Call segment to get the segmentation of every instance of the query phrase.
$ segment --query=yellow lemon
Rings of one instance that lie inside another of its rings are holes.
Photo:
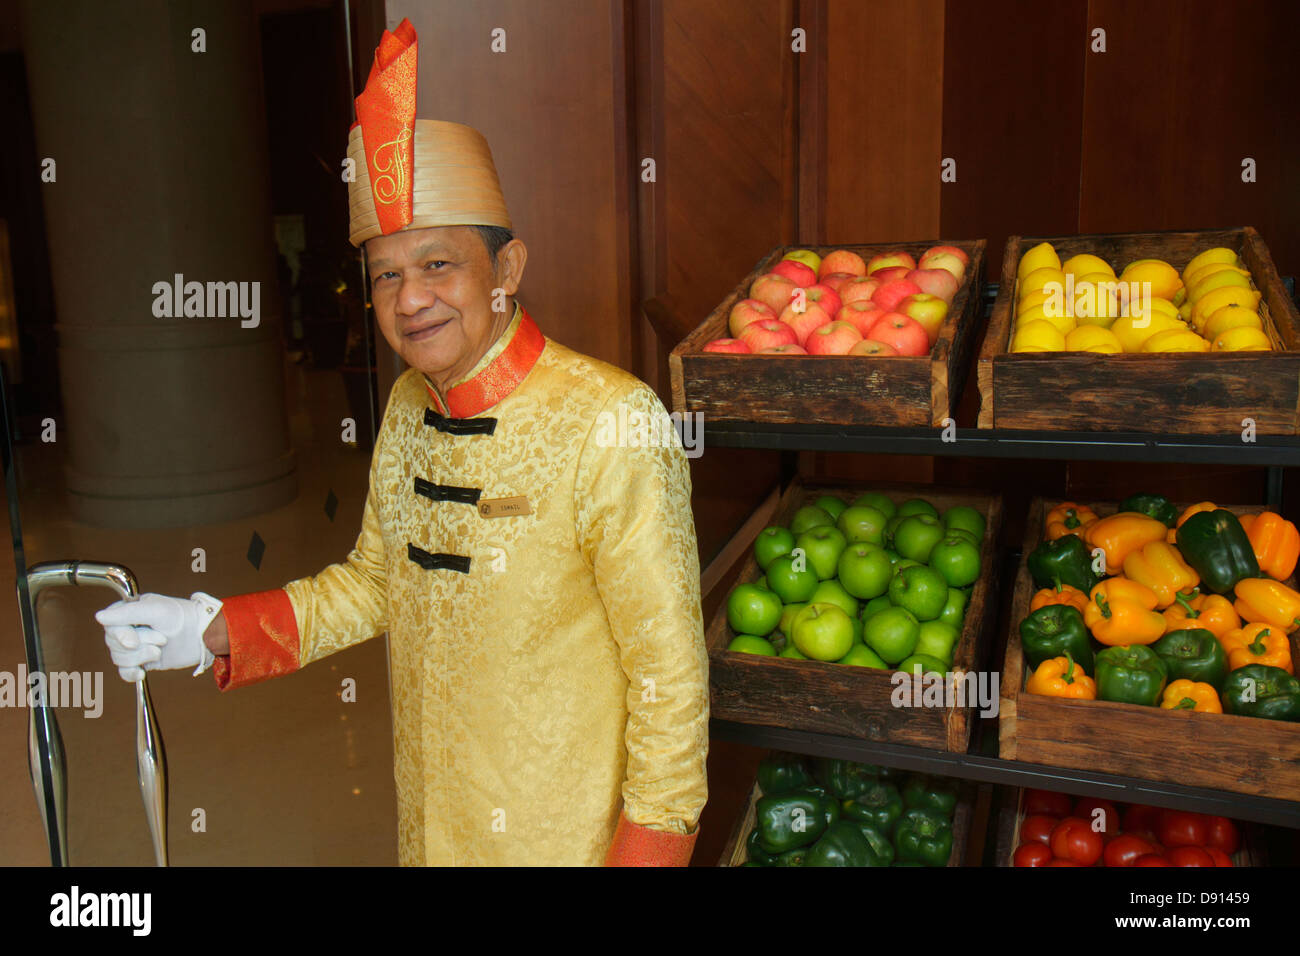
[[[1021,325],[1013,336],[1009,351],[1014,352],[1040,352],[1047,351],[1056,352],[1065,350],[1065,342],[1063,333],[1048,321],[1036,320]]]
[[[1068,259],[1061,267],[1063,273],[1076,276],[1076,280],[1083,276],[1095,273],[1103,273],[1113,277],[1115,276],[1114,270],[1106,261],[1095,255],[1089,254],[1078,254]]]
[[[1046,290],[1041,290],[1029,293],[1016,303],[1016,313],[1018,317],[1036,306],[1042,306],[1049,312],[1055,312],[1066,315],[1072,315],[1072,303],[1062,294],[1056,295]]]
[[[1247,289],[1251,288],[1250,275],[1245,270],[1233,269],[1212,274],[1200,280],[1197,285],[1189,287],[1188,300],[1194,304],[1207,294],[1219,288],[1232,286]]]
[[[1141,347],[1141,352],[1201,352],[1210,350],[1210,342],[1185,327],[1177,329],[1170,329],[1158,332],[1144,340]]]
[[[1030,272],[1019,281],[1017,292],[1019,300],[1034,292],[1046,290],[1051,292],[1054,287],[1059,287],[1060,294],[1064,295],[1065,278],[1064,274],[1059,268],[1043,267]]]
[[[1094,325],[1109,326],[1121,313],[1118,281],[1113,276],[1100,273],[1091,273],[1074,282],[1074,304],[1073,311],[1079,325]]]
[[[1224,332],[1232,328],[1247,327],[1263,330],[1263,321],[1256,310],[1237,305],[1228,305],[1218,310],[1209,317],[1202,331],[1203,336],[1212,341]]]
[[[1131,263],[1124,269],[1119,278],[1121,283],[1136,283],[1144,294],[1148,287],[1150,296],[1165,298],[1172,298],[1184,285],[1175,268],[1163,260],[1153,259],[1140,259]]]
[[[1168,299],[1153,297],[1145,302],[1140,296],[1129,301],[1122,314],[1140,316],[1147,314],[1163,314],[1175,319],[1180,319],[1178,308]]]
[[[1254,351],[1258,350],[1271,351],[1272,347],[1267,335],[1261,330],[1248,327],[1238,327],[1223,332],[1212,342],[1212,350],[1217,351]]]
[[[1209,292],[1189,308],[1190,323],[1198,332],[1202,331],[1210,316],[1225,306],[1236,305],[1256,310],[1262,294],[1258,290],[1246,289],[1234,286],[1228,286]]]
[[[1187,326],[1179,320],[1170,318],[1162,314],[1153,314],[1145,317],[1127,316],[1119,318],[1110,326],[1110,330],[1118,339],[1125,353],[1135,353],[1140,351],[1145,340],[1159,332],[1170,330],[1187,330]]]
[[[1222,247],[1217,247],[1201,252],[1190,260],[1183,271],[1184,281],[1192,273],[1202,266],[1213,263],[1223,263],[1238,264],[1238,256],[1235,250]]]
[[[1172,299],[1172,303],[1177,307],[1181,307],[1186,300],[1187,292],[1185,283],[1184,287],[1180,289]]]
[[[1030,273],[1039,268],[1048,267],[1059,270],[1061,266],[1060,259],[1053,246],[1047,242],[1042,242],[1027,251],[1022,255],[1018,267],[1017,277],[1022,279]]]
[[[1189,288],[1198,284],[1200,280],[1218,272],[1232,270],[1239,270],[1238,266],[1233,263],[1209,263],[1198,268],[1194,271],[1187,272],[1184,279],[1184,284]]]
[[[1017,327],[1035,321],[1047,321],[1058,329],[1063,335],[1068,333],[1075,328],[1077,324],[1075,318],[1069,315],[1056,315],[1052,309],[1040,304],[1026,311],[1017,317]]]
[[[1178,312],[1180,318],[1185,322],[1190,324],[1194,304],[1189,301],[1185,301],[1179,305]]]
[[[1096,326],[1089,325],[1078,327],[1068,333],[1065,338],[1065,351],[1084,351],[1098,353],[1114,354],[1122,352],[1122,347],[1117,337],[1108,329]]]

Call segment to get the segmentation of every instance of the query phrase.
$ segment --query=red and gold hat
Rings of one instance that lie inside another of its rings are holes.
[[[368,239],[402,230],[458,225],[512,226],[487,140],[476,129],[456,123],[416,119],[417,40],[414,28],[405,18],[395,31],[383,33],[364,91],[356,99],[357,120],[349,133],[348,156],[354,161],[355,177],[349,188],[350,240],[358,248]]]

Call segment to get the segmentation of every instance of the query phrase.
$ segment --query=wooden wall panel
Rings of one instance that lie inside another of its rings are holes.
[[[420,37],[419,117],[465,123],[481,130],[489,141],[516,231],[530,252],[520,297],[547,335],[577,350],[629,369],[634,363],[630,316],[627,169],[616,162],[617,138],[626,136],[625,114],[616,96],[622,82],[615,74],[625,68],[620,6],[591,0],[482,0],[473,4],[450,0],[388,0],[384,11],[389,29],[408,16]],[[506,30],[506,53],[491,52],[491,30]]]

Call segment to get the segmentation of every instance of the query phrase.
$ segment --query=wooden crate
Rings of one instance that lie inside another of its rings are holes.
[[[721,719],[961,752],[968,750],[970,703],[944,707],[894,707],[891,701],[894,671],[807,660],[776,658],[726,650],[732,637],[724,604],[717,609],[705,636],[710,660],[711,716]],[[949,688],[974,668],[977,646],[996,603],[997,543],[1002,514],[1001,496],[917,486],[825,485],[796,479],[783,495],[772,523],[787,525],[797,509],[823,494],[837,494],[849,501],[868,490],[880,491],[897,500],[924,496],[941,511],[958,504],[974,506],[986,516],[986,529],[981,556],[982,576],[973,587],[959,641],[955,649]],[[750,548],[737,583],[753,582],[761,573]]]
[[[748,861],[746,841],[756,825],[756,805],[763,793],[756,782],[743,812],[737,821],[719,859],[718,866],[725,867],[739,866]],[[968,782],[963,781],[959,790],[959,800],[953,817],[953,849],[947,865],[952,867],[965,865],[965,859],[970,830],[970,822],[975,800],[975,788]]]
[[[1003,758],[1289,800],[1300,800],[1300,724],[1234,715],[1167,711],[1161,708],[1106,701],[1074,701],[1023,692],[1029,673],[1021,646],[1019,623],[1026,617],[1035,588],[1023,559],[1015,583],[1001,684],[1000,753]],[[1041,541],[1046,513],[1059,502],[1037,498],[1032,502],[1024,545],[1026,557]],[[1117,511],[1115,503],[1089,505],[1101,516]],[[1262,510],[1262,506],[1222,506],[1238,514]],[[1300,660],[1296,634],[1291,636],[1293,655]]]
[[[982,297],[985,240],[893,243],[886,245],[782,246],[773,250],[747,275],[698,328],[674,348],[669,358],[673,409],[679,413],[700,412],[708,419],[773,423],[818,423],[897,426],[941,426],[956,406],[976,345]],[[823,255],[835,249],[847,249],[867,259],[880,252],[902,249],[915,257],[936,244],[953,245],[970,256],[965,275],[929,356],[881,357],[853,356],[761,356],[708,353],[701,350],[711,340],[727,336],[728,313],[737,302],[746,298],[754,280],[765,273],[788,252],[804,247]]]
[[[1016,803],[1004,805],[997,824],[997,865],[1003,867],[1014,867],[1014,852],[1021,845],[1020,829],[1026,815],[1024,811],[1025,789],[1015,787]],[[1235,821],[1241,838],[1241,844],[1238,850],[1231,858],[1235,867],[1255,867],[1268,865],[1264,846],[1257,840],[1250,823]]]
[[[1009,237],[998,294],[979,355],[977,375],[981,401],[979,428],[1091,431],[1095,430],[1224,435],[1242,433],[1244,419],[1253,419],[1257,434],[1300,434],[1300,318],[1279,277],[1266,245],[1252,227],[1225,230],[1035,238]],[[1117,271],[1136,258],[1163,258],[1180,271],[1198,252],[1220,246],[1236,249],[1262,295],[1259,311],[1276,350],[1271,352],[1134,354],[1054,353],[1008,353],[1021,253],[1044,240],[1053,243],[1062,260],[1080,253],[1092,253],[1108,261]]]

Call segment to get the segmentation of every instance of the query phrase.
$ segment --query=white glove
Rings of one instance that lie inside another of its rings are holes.
[[[201,675],[212,663],[215,657],[203,641],[203,633],[221,610],[223,602],[203,592],[195,592],[188,600],[151,593],[145,594],[134,600],[121,600],[95,613],[96,620],[103,625],[111,657],[123,680],[133,682],[143,679],[145,670],[195,668],[193,676]]]

